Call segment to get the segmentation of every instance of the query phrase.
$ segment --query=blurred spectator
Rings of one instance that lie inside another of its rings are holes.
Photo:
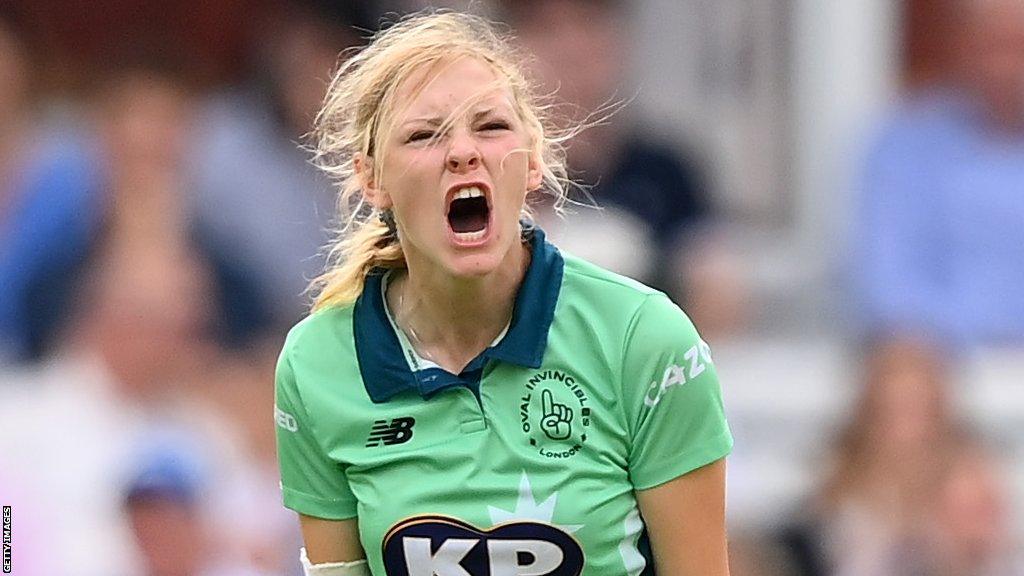
[[[957,73],[942,85],[912,95],[893,113],[871,151],[863,176],[861,204],[853,235],[856,245],[854,284],[863,307],[863,321],[870,337],[886,342],[904,338],[925,339],[947,348],[1008,343],[1024,344],[1024,193],[1024,43],[1024,4],[1018,0],[960,0]]]
[[[957,432],[947,392],[947,366],[932,348],[907,343],[870,356],[866,387],[845,430],[840,435],[834,453],[835,461],[821,492],[793,526],[783,531],[780,540],[789,552],[797,576],[864,576],[917,575],[932,563],[927,549],[929,527],[947,458]]]
[[[269,507],[266,501],[238,498],[237,487],[261,482],[265,474],[253,481],[254,466],[230,419],[212,408],[202,391],[217,387],[225,361],[210,327],[217,323],[216,269],[202,256],[189,236],[189,221],[180,184],[180,164],[189,108],[187,96],[169,80],[135,72],[117,77],[101,93],[97,130],[107,164],[107,210],[103,232],[91,249],[83,282],[74,283],[76,298],[56,354],[36,371],[3,374],[4,401],[0,409],[6,432],[0,439],[0,465],[5,473],[38,491],[29,497],[43,507],[24,511],[41,522],[56,573],[87,576],[135,574],[141,565],[122,506],[125,484],[131,475],[131,456],[138,440],[165,426],[188,431],[193,445],[215,463],[216,497],[211,489],[209,510],[220,520],[219,533],[231,541],[215,543],[222,559],[240,571],[258,563],[244,538],[252,531],[240,523],[238,510]],[[135,508],[136,520],[151,519],[152,507]]]
[[[171,72],[143,66],[118,72],[100,94],[98,133],[103,152],[109,233],[126,235],[124,240],[115,244],[133,249],[154,246],[190,253],[199,260],[209,276],[211,295],[206,305],[211,307],[206,329],[224,344],[241,347],[261,338],[269,326],[269,303],[260,292],[259,279],[251,277],[233,256],[198,232],[194,214],[188,202],[186,165],[194,116],[194,103],[189,93]]]
[[[710,216],[709,195],[702,168],[691,159],[680,156],[672,147],[652,139],[637,118],[629,117],[629,108],[622,108],[608,123],[592,127],[575,137],[569,151],[569,166],[579,181],[594,186],[588,190],[603,212],[581,209],[564,223],[542,213],[539,218],[559,245],[603,265],[666,289],[678,296],[683,292],[672,265],[681,242]],[[571,115],[597,114],[598,119],[614,100],[630,97],[621,90],[628,64],[628,3],[611,0],[579,0],[517,1],[500,2],[503,14],[529,54],[536,57],[532,72],[543,93],[553,93],[579,112]]]
[[[943,470],[937,499],[928,524],[931,528],[930,543],[933,559],[930,576],[1008,576],[1024,574],[1024,567],[1015,562],[1012,538],[1008,521],[1009,497],[998,463],[994,455],[972,439],[962,439],[948,458]]]
[[[231,256],[194,239],[183,166],[190,137],[191,98],[166,77],[131,73],[112,83],[106,95],[104,140],[110,161],[109,182],[112,201],[106,243],[114,261],[129,267],[122,272],[134,280],[118,282],[109,289],[125,300],[107,312],[112,325],[100,328],[100,334],[116,335],[107,356],[118,355],[120,362],[157,366],[173,361],[163,369],[180,377],[179,383],[196,382],[196,386],[186,391],[195,399],[214,404],[220,397],[218,387],[238,380],[236,365],[255,365],[245,372],[245,386],[227,386],[233,394],[229,402],[220,403],[219,413],[244,431],[251,412],[269,414],[272,408],[268,402],[263,411],[255,410],[268,387],[257,384],[271,381],[270,370],[258,371],[261,347],[242,358],[228,358],[217,348],[215,340],[234,342],[260,339],[264,320],[250,286],[254,279],[239,274]],[[294,549],[289,546],[287,560],[279,554],[288,540],[270,516],[254,522],[248,516],[253,509],[266,510],[271,502],[277,504],[276,471],[269,471],[257,437],[249,437],[244,474],[237,475],[209,506],[220,533],[231,535],[233,542],[217,543],[224,558],[243,557],[273,573],[282,573],[289,560],[294,564]],[[166,299],[176,306],[159,306],[157,301],[136,308],[125,303],[159,293],[161,288],[179,291]],[[163,320],[141,321],[141,312],[163,316]],[[182,397],[184,391],[167,388],[166,392]],[[157,326],[153,333],[139,332]],[[148,381],[160,376],[148,374]]]
[[[71,283],[86,255],[89,240],[97,231],[101,218],[96,156],[81,125],[65,115],[56,115],[42,104],[35,86],[34,36],[25,17],[6,4],[0,4],[0,364],[39,358],[54,335],[67,308]]]
[[[11,206],[0,217],[0,301],[0,360],[36,360],[53,351],[56,339],[75,307],[71,292],[91,253],[109,230],[130,237],[117,246],[136,248],[153,245],[162,235],[190,245],[183,250],[195,250],[213,277],[212,312],[208,328],[222,343],[241,347],[262,336],[269,322],[268,306],[253,279],[220,247],[193,233],[194,221],[186,206],[185,150],[192,116],[191,99],[172,73],[145,63],[115,73],[98,91],[96,111],[90,123],[61,123],[39,134],[27,109],[15,111],[17,122],[24,120],[27,132],[14,134],[22,139],[9,155],[11,178],[4,178],[4,196]]]
[[[121,488],[135,437],[146,427],[147,408],[164,410],[186,368],[197,369],[193,363],[205,360],[194,343],[202,341],[194,329],[202,315],[201,277],[186,258],[173,260],[160,253],[134,254],[155,260],[138,267],[124,259],[131,251],[110,249],[93,272],[88,297],[82,301],[67,344],[51,362],[18,378],[5,373],[4,402],[0,410],[6,428],[0,444],[4,470],[31,484],[41,507],[21,512],[45,523],[44,533],[56,567],[54,573],[88,575],[132,574],[136,565],[134,549],[120,510]],[[190,407],[179,412],[194,417],[200,412]]]
[[[205,558],[214,554],[207,543],[208,536],[199,511],[199,479],[196,472],[178,454],[155,455],[160,460],[145,464],[145,468],[129,486],[125,501],[131,528],[141,554],[146,576],[192,576],[200,574]]]
[[[105,260],[95,267],[88,291],[62,353],[35,372],[19,376],[4,374],[4,402],[0,409],[6,432],[0,442],[0,467],[36,490],[34,501],[42,505],[19,512],[46,526],[42,529],[58,573],[85,575],[135,574],[135,550],[119,505],[136,441],[154,427],[170,421],[194,434],[190,442],[216,462],[220,482],[208,508],[218,514],[216,526],[227,542],[217,542],[221,557],[243,568],[259,564],[246,538],[254,529],[242,523],[252,508],[268,509],[267,498],[254,503],[249,492],[242,497],[237,493],[253,483],[254,468],[230,420],[210,406],[198,391],[219,385],[218,360],[199,330],[206,312],[204,274],[196,260],[157,249],[114,247],[100,251]],[[266,482],[266,492],[275,488],[274,482]],[[265,557],[272,551],[259,550]]]
[[[144,576],[258,576],[255,570],[233,563],[236,559],[217,543],[221,538],[214,533],[204,513],[209,490],[210,476],[209,463],[203,461],[200,447],[204,445],[203,439],[190,434],[185,430],[157,429],[144,439],[138,458],[137,467],[125,490],[124,503],[130,526],[141,555]]]
[[[262,299],[273,304],[273,319],[282,330],[296,321],[309,307],[304,291],[310,280],[321,272],[324,260],[319,251],[327,244],[336,211],[334,190],[326,178],[309,163],[310,155],[298,146],[310,128],[341,50],[358,42],[354,25],[369,26],[365,4],[296,0],[281,3],[267,15],[252,54],[254,77],[245,85],[212,96],[203,104],[189,159],[198,220],[203,238],[244,269],[262,290]]]

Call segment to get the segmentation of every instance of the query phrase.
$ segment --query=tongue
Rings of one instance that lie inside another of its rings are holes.
[[[448,220],[453,231],[457,233],[466,233],[477,232],[485,229],[488,221],[488,212],[486,199],[479,197],[453,201],[449,209]]]

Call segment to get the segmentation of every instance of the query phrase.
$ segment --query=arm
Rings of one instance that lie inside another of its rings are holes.
[[[650,537],[657,573],[681,576],[729,576],[725,523],[725,459],[720,460],[650,489],[637,491],[637,500]]]
[[[315,421],[307,410],[301,396],[289,354],[289,342],[279,360],[276,373],[274,418],[276,424],[277,446],[284,505],[299,513],[299,520],[305,546],[302,557],[306,574],[313,576],[356,576],[370,573],[364,560],[366,555],[360,544],[356,514],[356,501],[349,488],[341,465],[330,458],[315,432]],[[343,565],[354,562],[358,565]]]
[[[708,345],[701,340],[692,324],[678,308],[662,295],[651,295],[638,310],[628,333],[624,369],[624,396],[627,400],[631,439],[629,459],[629,474],[652,546],[657,573],[675,576],[728,576],[725,540],[725,458],[733,444],[725,416],[717,374]]]
[[[300,524],[307,555],[312,564],[316,564],[340,562],[351,562],[364,559],[365,553],[360,544],[357,521],[355,518],[344,520],[328,520],[314,517],[299,513]]]

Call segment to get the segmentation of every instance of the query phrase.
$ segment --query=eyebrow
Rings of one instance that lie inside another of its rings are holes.
[[[497,107],[491,106],[478,111],[473,114],[473,120],[476,121],[484,117],[494,114],[499,111]]]
[[[411,124],[421,123],[425,123],[434,126],[439,126],[443,124],[443,120],[439,117],[418,117],[409,119],[403,123],[403,126],[407,126]]]
[[[444,123],[444,119],[438,116],[425,116],[421,117],[412,118],[403,123],[403,126],[408,126],[412,124],[424,123],[434,127],[440,126]],[[483,118],[500,112],[498,107],[492,106],[477,111],[472,114],[472,121],[478,121]]]

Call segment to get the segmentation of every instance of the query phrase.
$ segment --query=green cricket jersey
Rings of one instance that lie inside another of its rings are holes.
[[[684,314],[664,294],[557,251],[537,229],[532,236],[532,260],[516,299],[512,320],[505,333],[456,376],[418,357],[392,321],[384,300],[386,274],[369,274],[362,296],[352,305],[322,310],[301,321],[289,334],[277,368],[275,413],[284,505],[306,515],[330,519],[358,518],[360,538],[373,574],[394,576],[631,575],[655,573],[634,492],[658,485],[728,455],[732,445],[710,352]]]

